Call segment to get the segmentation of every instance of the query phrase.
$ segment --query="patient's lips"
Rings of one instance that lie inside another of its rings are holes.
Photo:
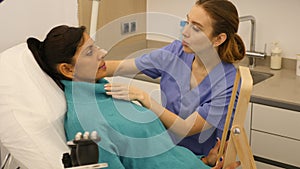
[[[104,61],[104,64],[99,67],[98,69],[101,69],[106,70],[106,65]]]

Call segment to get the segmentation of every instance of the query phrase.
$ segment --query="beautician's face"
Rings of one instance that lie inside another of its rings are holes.
[[[83,45],[78,48],[74,57],[73,58],[73,65],[75,65],[74,74],[74,79],[72,80],[81,81],[94,82],[106,76],[106,68],[104,60],[105,55],[106,56],[107,52],[104,50],[95,45],[94,42],[87,33],[84,33],[83,40]]]
[[[187,53],[197,53],[197,51],[207,48],[210,45],[213,38],[211,34],[213,30],[212,25],[212,20],[207,13],[201,6],[195,5],[194,5],[191,10],[187,15],[187,22],[183,32],[182,31],[183,37],[182,43],[183,45],[183,50]]]

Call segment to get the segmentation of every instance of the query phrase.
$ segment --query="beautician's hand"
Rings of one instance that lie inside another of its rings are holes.
[[[210,166],[215,166],[215,167],[211,168],[214,169],[222,169],[223,165],[223,158],[221,158],[220,162],[218,162],[216,166],[215,165],[217,161],[218,152],[220,147],[221,142],[219,138],[218,139],[218,140],[215,146],[211,149],[209,153],[206,157],[202,159],[203,162]],[[237,168],[240,164],[240,162],[233,162],[235,163],[232,163],[228,166],[224,169],[233,169]],[[226,151],[227,144],[226,142],[224,150],[225,149]]]
[[[225,169],[235,169],[240,166],[240,162],[238,161],[236,162],[234,162],[227,166]],[[224,160],[221,161],[220,159],[220,163],[219,161],[216,166],[211,169],[222,169]]]
[[[142,105],[142,101],[146,98],[144,97],[148,97],[148,94],[142,90],[136,87],[130,85],[122,84],[117,84],[113,83],[115,84],[106,84],[104,87],[104,88],[107,92],[106,93],[107,95],[111,95],[113,98],[118,99],[130,101],[139,101]]]
[[[218,140],[215,146],[213,146],[215,147],[211,149],[209,153],[206,157],[202,158],[202,161],[206,164],[210,166],[215,166],[215,165],[217,161],[218,151],[220,147],[221,142],[219,138],[218,139]]]

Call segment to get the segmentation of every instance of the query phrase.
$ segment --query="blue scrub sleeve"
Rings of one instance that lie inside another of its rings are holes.
[[[144,74],[154,79],[160,77],[161,75],[161,66],[162,66],[158,60],[160,53],[161,52],[157,51],[158,50],[154,51],[149,54],[142,55],[142,56],[135,59],[135,63],[138,69]]]
[[[135,59],[135,63],[138,69],[146,75],[154,79],[160,77],[164,71],[168,70],[167,66],[171,63],[169,62],[174,62],[174,59],[178,59],[178,57],[183,51],[181,50],[182,48],[181,42],[176,40],[170,44],[160,49],[155,50],[149,53],[150,54],[145,54]]]
[[[216,128],[223,130],[225,121],[226,119],[227,110],[227,106],[213,106],[209,103],[208,103],[203,106],[199,106],[197,110],[197,111],[201,116],[202,117],[210,124]]]

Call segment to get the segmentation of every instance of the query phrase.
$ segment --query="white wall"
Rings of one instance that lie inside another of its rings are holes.
[[[279,41],[280,45],[283,50],[283,56],[289,58],[296,58],[296,53],[300,53],[300,45],[299,41],[300,37],[299,33],[300,29],[300,22],[299,18],[300,14],[300,0],[242,0],[231,0],[237,7],[239,11],[240,16],[247,15],[252,15],[256,18],[257,22],[257,32],[256,49],[262,51],[266,42],[267,44],[269,53],[272,46],[272,41]],[[243,26],[241,23],[241,28]]]
[[[145,13],[135,13],[137,14],[133,14],[121,17],[110,22],[104,26],[97,30],[97,31],[96,35],[91,36],[96,39],[95,40],[97,44],[97,45],[104,49],[109,50],[113,47],[118,43],[127,38],[131,37],[135,35],[138,35],[146,33],[146,24],[145,17],[146,19]],[[121,33],[121,24],[124,23],[129,23],[133,21],[137,22],[136,23],[136,31],[132,33],[124,34]]]
[[[187,14],[196,1],[194,0],[147,0],[147,13],[148,11],[147,20],[147,32],[150,33],[146,36],[148,40],[153,40],[164,41],[169,42],[175,39],[180,37],[180,20],[185,20]]]
[[[271,45],[273,41],[279,41],[280,45],[283,50],[283,57],[291,58],[295,58],[296,53],[300,53],[300,45],[299,41],[300,37],[299,33],[300,29],[300,21],[298,18],[300,15],[300,0],[231,0],[236,6],[239,12],[240,16],[248,15],[252,15],[256,18],[257,22],[256,51],[264,51],[264,44],[267,43],[267,52],[270,53]],[[167,13],[184,18],[196,0],[148,0],[147,4],[148,6],[148,12],[156,12]],[[173,35],[178,35],[180,30],[179,23],[173,23],[170,25],[169,21],[157,17],[148,19],[147,31],[150,32],[160,29],[162,33],[168,32]],[[249,35],[250,22],[240,23],[240,33],[245,42],[247,47],[249,47]],[[163,38],[155,36],[149,36],[147,39],[169,41]]]
[[[78,25],[77,10],[77,0],[4,0],[0,5],[0,20],[1,26],[0,37],[0,52],[12,46],[26,41],[29,36],[33,36],[39,38],[40,40],[44,40],[45,36],[51,28],[57,25],[61,24],[65,24],[77,26]]]

